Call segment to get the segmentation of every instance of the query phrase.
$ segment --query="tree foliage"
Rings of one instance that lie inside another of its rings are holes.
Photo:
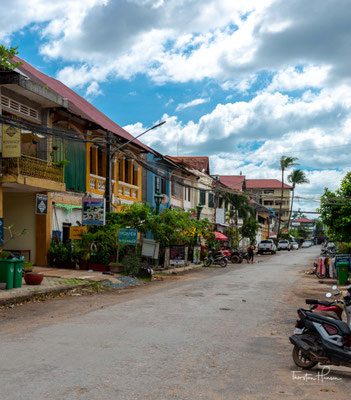
[[[24,64],[21,62],[13,62],[12,60],[14,56],[18,54],[18,50],[17,52],[18,47],[12,47],[6,48],[4,45],[0,44],[0,69],[1,69],[9,71],[13,70],[18,67],[18,66]]]
[[[340,188],[333,192],[326,188],[325,187],[324,193],[321,199],[321,205],[319,211],[321,215],[322,222],[327,226],[327,233],[334,240],[342,242],[351,242],[351,172],[348,172],[341,182]]]

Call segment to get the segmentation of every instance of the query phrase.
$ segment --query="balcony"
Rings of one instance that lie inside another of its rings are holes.
[[[12,158],[2,159],[2,175],[1,182],[7,186],[6,184],[20,184],[28,186],[32,186],[38,189],[49,190],[56,190],[63,191],[65,190],[64,177],[64,169],[62,166],[56,165],[51,162],[44,160],[24,155],[19,158]]]

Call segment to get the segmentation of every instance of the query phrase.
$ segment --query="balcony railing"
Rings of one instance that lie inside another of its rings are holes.
[[[59,166],[45,160],[35,158],[29,156],[23,155],[19,158],[12,158],[2,159],[2,170],[3,174],[16,175],[20,175],[54,181],[60,183],[64,183],[64,171],[62,166]]]

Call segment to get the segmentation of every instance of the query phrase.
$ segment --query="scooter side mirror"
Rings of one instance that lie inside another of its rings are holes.
[[[333,286],[332,287],[333,290],[337,290],[339,288],[335,285]]]
[[[332,295],[329,291],[327,294],[326,292],[326,297],[328,298],[332,297]]]

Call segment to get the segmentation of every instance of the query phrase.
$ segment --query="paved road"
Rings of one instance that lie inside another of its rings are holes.
[[[302,384],[292,380],[293,365],[287,335],[292,330],[296,307],[295,294],[302,276],[297,273],[316,256],[319,248],[313,247],[292,252],[260,257],[257,264],[250,265],[244,264],[187,275],[184,280],[158,285],[147,291],[138,289],[115,304],[61,321],[55,321],[29,329],[16,328],[16,332],[0,334],[0,400],[48,399],[52,400],[91,399],[107,400],[152,399],[207,399],[233,399],[328,398],[329,391],[342,394],[351,380],[347,372],[340,372],[343,381],[339,385]]]

